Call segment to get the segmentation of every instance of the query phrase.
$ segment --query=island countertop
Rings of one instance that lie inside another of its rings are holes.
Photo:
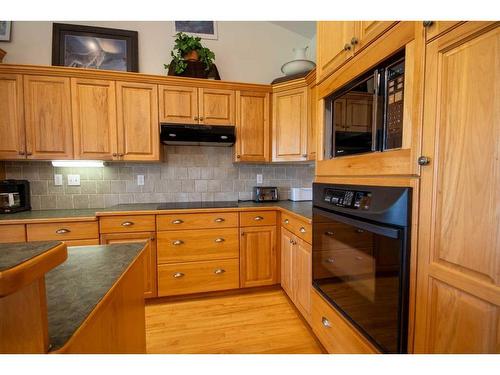
[[[118,244],[78,247],[68,247],[68,259],[63,263],[46,274],[47,307],[48,311],[48,329],[50,352],[62,348],[108,292],[115,284],[139,255],[144,248],[144,244],[138,243]]]

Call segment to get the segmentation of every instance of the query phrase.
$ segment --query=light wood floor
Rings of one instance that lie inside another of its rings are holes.
[[[146,332],[148,353],[206,353],[231,353],[235,354],[260,353],[322,353],[322,349],[310,332],[307,325],[299,316],[281,289],[238,294],[226,295],[160,303],[154,302],[146,305]]]

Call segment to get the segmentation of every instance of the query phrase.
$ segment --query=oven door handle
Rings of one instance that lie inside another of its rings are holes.
[[[394,239],[400,239],[402,230],[391,227],[380,225],[370,223],[362,220],[350,218],[345,216],[336,214],[331,212],[320,209],[313,207],[313,214],[322,215],[323,216],[329,219],[356,227],[376,234]],[[313,216],[313,228],[314,226],[314,215]]]

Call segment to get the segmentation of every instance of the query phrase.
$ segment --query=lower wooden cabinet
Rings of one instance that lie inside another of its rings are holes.
[[[0,225],[0,243],[19,242],[26,242],[26,233],[24,224],[12,224],[10,225]]]
[[[281,285],[290,298],[308,322],[310,318],[311,303],[310,298],[310,290],[312,283],[312,249],[311,245],[298,237],[283,227],[281,230]]]
[[[100,239],[101,244],[125,243],[142,242],[149,242],[149,247],[145,255],[144,268],[144,298],[157,297],[157,276],[156,247],[156,243],[155,232],[135,232],[133,233],[113,233],[101,234]]]
[[[322,344],[329,353],[336,354],[375,354],[379,352],[363,337],[331,306],[315,291],[312,291],[312,307],[311,324],[314,332]]]
[[[240,229],[241,238],[240,239],[240,285],[242,288],[277,284],[277,273],[276,266],[277,262],[276,249],[276,226],[261,226],[257,227],[246,227]]]

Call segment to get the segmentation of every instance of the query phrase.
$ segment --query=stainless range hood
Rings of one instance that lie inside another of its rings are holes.
[[[235,142],[235,126],[221,126],[199,125],[182,125],[165,123],[161,123],[161,128],[160,139],[163,144],[170,145],[187,145],[210,146],[232,146]]]

